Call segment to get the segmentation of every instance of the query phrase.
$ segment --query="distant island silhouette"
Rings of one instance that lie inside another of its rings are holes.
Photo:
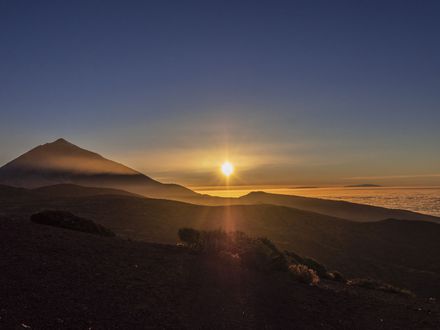
[[[373,184],[355,184],[353,185],[347,185],[343,187],[382,187],[381,185]]]

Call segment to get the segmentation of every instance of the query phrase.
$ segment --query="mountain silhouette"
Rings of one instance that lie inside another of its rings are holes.
[[[22,155],[0,168],[0,184],[11,185],[16,187],[33,188],[56,184],[75,184],[94,187],[103,187],[124,189],[136,193],[148,196],[169,197],[183,197],[197,195],[193,191],[180,185],[172,184],[163,184],[141,173],[121,164],[105,158],[98,154],[81,148],[61,138],[55,141],[38,146]]]
[[[41,192],[48,191],[60,196],[72,196],[79,193],[83,194],[84,190],[78,191],[77,185],[89,187],[87,193],[91,195],[91,188],[106,188],[117,189],[143,196],[156,198],[169,199],[204,205],[220,206],[236,204],[270,204],[290,207],[354,221],[366,222],[382,220],[390,218],[405,220],[420,220],[440,223],[440,218],[432,216],[404,210],[391,209],[342,201],[337,201],[308,197],[273,194],[255,191],[238,198],[225,198],[199,194],[185,187],[175,184],[164,184],[124,165],[105,158],[98,154],[81,148],[63,139],[58,140],[38,146],[0,168],[0,184],[21,188],[33,189],[40,188]],[[115,194],[115,191],[106,190],[106,194]]]

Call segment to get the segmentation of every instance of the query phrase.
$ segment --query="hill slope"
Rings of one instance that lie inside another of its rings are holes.
[[[2,255],[0,262],[0,294],[2,298],[0,313],[0,328],[5,329],[27,328],[38,329],[60,328],[65,329],[134,329],[157,328],[190,329],[210,328],[217,329],[240,329],[259,328],[282,329],[291,328],[306,329],[414,329],[418,328],[433,329],[440,327],[440,317],[438,304],[419,299],[403,298],[399,296],[358,288],[348,288],[342,285],[322,283],[319,287],[312,287],[294,282],[283,273],[259,273],[236,267],[228,267],[203,257],[188,253],[183,249],[171,246],[132,242],[114,238],[102,238],[87,234],[34,224],[28,221],[0,219],[0,248]]]
[[[192,205],[180,202],[119,195],[73,196],[62,197],[41,195],[34,191],[23,190],[18,191],[23,195],[0,199],[0,213],[11,215],[26,219],[32,214],[45,209],[56,209],[69,211],[79,216],[92,219],[125,237],[164,243],[175,243],[177,230],[182,227],[191,227],[205,229],[215,229],[221,227],[227,230],[240,230],[255,236],[267,236],[283,249],[292,250],[302,255],[313,257],[333,269],[339,270],[351,277],[372,277],[412,290],[421,295],[440,297],[440,255],[435,251],[440,251],[440,225],[427,222],[391,220],[371,223],[357,223],[306,211],[286,207],[270,205],[233,205],[228,207]]]
[[[411,220],[430,221],[440,223],[440,218],[433,216],[427,215],[405,210],[391,209],[342,201],[328,200],[324,199],[289,195],[274,194],[262,192],[252,192],[239,198],[239,201],[244,204],[256,204],[260,203],[287,206],[304,210],[333,216],[359,222],[377,221],[391,218],[405,220]]]

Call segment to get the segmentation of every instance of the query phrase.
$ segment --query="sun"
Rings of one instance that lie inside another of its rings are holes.
[[[225,161],[221,166],[221,170],[223,174],[227,177],[229,177],[234,172],[234,168],[233,164],[228,161]]]

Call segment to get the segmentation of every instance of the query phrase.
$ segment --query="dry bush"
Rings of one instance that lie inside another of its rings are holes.
[[[270,240],[266,238],[258,238],[256,239],[250,239],[244,244],[240,244],[238,247],[240,256],[242,260],[242,264],[247,267],[256,269],[262,271],[269,271],[273,270],[282,271],[286,271],[288,267],[287,266],[287,261],[284,254],[278,250],[274,244]]]
[[[303,258],[301,264],[305,265],[309,268],[315,271],[319,277],[326,277],[327,273],[327,268],[322,264],[315,260],[311,258]]]
[[[200,232],[194,229],[190,228],[180,228],[178,232],[179,239],[186,245],[191,248],[195,249],[200,242]]]
[[[372,279],[358,278],[354,279],[352,279],[348,281],[347,282],[348,285],[361,287],[369,289],[376,290],[393,293],[412,297],[415,296],[412,292],[406,289],[401,288],[393,286],[393,285],[376,280]]]
[[[285,255],[277,249],[277,248],[268,238],[253,238],[248,236],[242,232],[226,232],[222,230],[200,231],[189,228],[181,228],[178,233],[180,240],[193,250],[204,254],[220,256],[227,259],[227,255],[236,256],[236,260],[239,260],[243,266],[261,271],[269,271],[274,270],[287,271],[287,261]]]
[[[288,269],[292,277],[296,280],[302,283],[305,283],[311,285],[317,285],[319,282],[319,277],[316,272],[312,269],[311,269],[304,265],[290,265]]]
[[[326,278],[328,279],[339,282],[346,283],[346,280],[344,276],[340,272],[336,271],[329,271],[328,273],[327,271]]]
[[[326,266],[320,263],[314,259],[312,258],[307,257],[303,257],[299,255],[292,251],[284,251],[285,255],[289,258],[289,260],[292,264],[303,265],[304,265],[311,269],[315,271],[319,277],[328,279],[333,280],[334,278],[333,274],[332,274],[327,270]]]

